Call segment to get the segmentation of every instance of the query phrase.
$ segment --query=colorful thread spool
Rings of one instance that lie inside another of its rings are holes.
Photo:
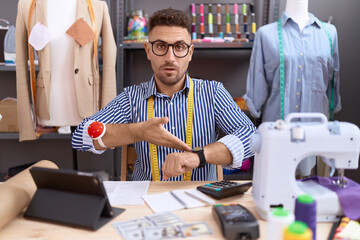
[[[307,225],[306,223],[300,221],[296,221],[291,224],[285,229],[284,234],[283,240],[311,240],[313,235],[311,230]]]
[[[293,213],[285,209],[281,208],[276,208],[269,214],[268,219],[268,240],[276,240],[283,239],[284,230],[293,222],[295,218]]]
[[[295,203],[295,220],[297,221],[301,221],[306,223],[312,231],[313,235],[313,240],[316,240],[316,222],[317,224],[316,217],[316,201],[311,195],[305,194],[298,196]]]

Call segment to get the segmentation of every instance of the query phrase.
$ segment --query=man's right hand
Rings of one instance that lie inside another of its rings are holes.
[[[185,143],[165,129],[163,125],[168,123],[169,121],[168,117],[158,118],[160,117],[155,117],[140,123],[140,127],[136,129],[136,138],[140,141],[146,141],[154,144],[158,146],[162,146],[177,149],[181,151],[191,151],[192,149]]]

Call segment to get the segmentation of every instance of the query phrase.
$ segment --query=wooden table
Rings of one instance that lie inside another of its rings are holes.
[[[37,239],[46,240],[69,239],[76,239],[97,240],[102,239],[106,240],[113,239],[123,239],[116,231],[114,227],[109,223],[102,227],[96,231],[85,230],[54,224],[43,222],[24,219],[22,215],[10,222],[0,230],[0,239],[8,240],[15,239],[29,239],[33,240]],[[212,214],[212,209],[210,205],[206,207],[196,208],[176,211],[173,213],[188,223],[206,221],[213,231],[213,235],[208,235],[201,237],[193,237],[188,239],[224,239],[219,226],[216,222]],[[251,189],[243,195],[239,195],[221,200],[217,200],[217,203],[240,203],[251,211],[259,221],[260,227],[260,239],[267,239],[267,223],[259,217],[255,209],[255,205],[252,199]],[[194,188],[199,185],[205,184],[207,182],[151,182],[149,187],[148,194],[162,193],[171,190]],[[149,215],[154,214],[148,206],[144,204],[145,205],[121,206],[118,207],[126,208],[126,211],[111,221],[111,223],[120,221],[133,219]],[[323,240],[327,239],[332,225],[331,223],[317,223],[317,240]]]

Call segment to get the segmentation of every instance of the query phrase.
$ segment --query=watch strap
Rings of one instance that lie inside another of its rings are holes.
[[[101,147],[106,148],[108,147],[103,143],[102,138],[103,137],[100,137],[96,139]]]
[[[202,168],[206,165],[206,161],[204,153],[204,150],[201,148],[200,150],[196,150],[195,153],[197,153],[199,157],[200,161],[199,166],[196,168]]]

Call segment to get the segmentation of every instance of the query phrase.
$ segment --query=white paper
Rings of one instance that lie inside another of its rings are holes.
[[[208,196],[196,189],[187,189],[189,190],[185,190],[185,192],[194,198],[207,203],[211,205],[217,204],[215,203],[217,202],[212,199],[208,197]]]
[[[179,210],[184,208],[184,206],[173,197],[170,193],[171,192],[165,192],[163,193],[148,195],[143,196],[143,198],[148,205],[152,210],[155,213],[159,213],[168,211],[172,211]]]
[[[144,203],[142,196],[147,194],[148,189],[150,181],[103,181],[104,186],[111,205],[143,205]]]
[[[52,40],[52,37],[50,32],[48,28],[42,24],[38,22],[32,29],[30,33],[29,40],[28,40],[31,45],[38,51],[44,48],[49,41]]]
[[[148,205],[153,211],[155,213],[159,213],[169,211],[173,211],[182,209],[189,208],[201,207],[207,205],[200,201],[185,193],[185,190],[174,190],[174,191],[157,194],[143,196],[143,198]]]

